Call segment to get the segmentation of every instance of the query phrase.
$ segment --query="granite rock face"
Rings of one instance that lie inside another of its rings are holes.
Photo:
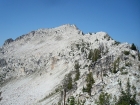
[[[95,99],[97,99],[99,95],[102,91],[106,92],[109,94],[119,96],[120,94],[119,84],[118,81],[122,81],[122,85],[124,88],[128,78],[129,78],[131,86],[135,85],[137,92],[137,101],[140,102],[140,66],[140,62],[138,58],[138,51],[131,50],[131,45],[127,43],[120,43],[112,39],[106,32],[102,32],[92,33],[85,34],[74,25],[67,24],[55,28],[47,29],[40,29],[31,32],[25,35],[19,37],[14,40],[10,38],[11,39],[6,40],[4,44],[0,49],[0,91],[2,91],[0,104],[7,105],[11,104],[18,105],[31,105],[35,104],[40,105],[51,105],[61,103],[63,103],[64,94],[63,93],[65,78],[67,79],[68,74],[71,73],[72,79],[72,90],[68,91],[66,95],[66,99],[71,98],[69,97],[74,96],[75,100],[80,100],[80,102],[84,102],[84,105],[95,105]],[[86,80],[88,72],[92,72],[95,82],[92,86],[91,93],[90,97],[87,92],[82,91],[83,87],[86,87]],[[79,68],[80,74],[79,80],[75,81],[74,79],[76,74],[75,65],[78,62],[80,66]],[[98,58],[93,54],[96,54],[92,52],[98,52],[99,54]],[[124,54],[127,50],[128,54]]]

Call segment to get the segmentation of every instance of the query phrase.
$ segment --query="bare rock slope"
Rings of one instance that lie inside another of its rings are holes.
[[[49,29],[40,29],[21,36],[14,40],[10,38],[11,39],[6,40],[4,44],[0,49],[0,96],[0,104],[3,105],[57,105],[64,104],[64,100],[68,105],[74,99],[74,103],[78,105],[82,104],[87,105],[95,105],[98,99],[99,95],[103,92],[110,94],[113,98],[114,95],[118,100],[121,93],[121,86],[125,91],[128,79],[129,77],[130,86],[134,88],[135,86],[136,95],[136,99],[139,104],[140,102],[140,58],[139,51],[132,48],[130,44],[126,43],[120,43],[112,39],[107,33],[103,32],[91,33],[85,34],[74,25],[67,24],[55,28]],[[110,104],[115,104],[114,100],[110,97]],[[134,94],[134,90],[131,89],[131,93]]]

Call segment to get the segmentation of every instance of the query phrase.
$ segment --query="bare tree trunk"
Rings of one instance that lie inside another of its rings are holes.
[[[64,89],[64,105],[65,105],[65,101],[66,95],[66,89]]]
[[[103,71],[102,64],[102,60],[100,64],[101,70],[101,79],[103,83]]]

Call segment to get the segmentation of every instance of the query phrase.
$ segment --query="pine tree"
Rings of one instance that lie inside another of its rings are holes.
[[[79,63],[76,62],[75,66],[74,67],[76,72],[75,77],[74,81],[75,79],[75,81],[79,80],[80,76],[80,71],[79,70],[80,66]]]
[[[136,51],[137,49],[135,45],[134,46],[134,42],[133,44],[132,42],[131,49]]]
[[[87,91],[90,96],[91,94],[91,92],[92,86],[95,82],[93,78],[92,72],[91,71],[88,75],[87,73],[86,83],[87,81],[86,87],[88,87],[84,90],[86,90],[86,93]]]
[[[99,97],[99,100],[97,101],[96,102],[97,105],[110,105],[110,95],[107,93],[102,92]]]
[[[73,96],[71,96],[70,99],[70,104],[68,105],[75,105],[75,100]]]
[[[121,95],[118,100],[116,104],[117,105],[138,105],[137,101],[136,100],[136,90],[132,96],[131,91],[131,86],[129,80],[130,79],[128,79],[126,87],[126,88],[125,92],[122,88],[121,86]],[[135,91],[135,88],[134,89]]]

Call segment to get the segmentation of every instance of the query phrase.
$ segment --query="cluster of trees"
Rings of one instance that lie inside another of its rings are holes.
[[[100,57],[101,59],[101,53],[99,49],[93,49],[95,50],[90,50],[88,57],[88,59],[92,60],[92,62],[94,62],[98,60]]]
[[[123,90],[122,85],[121,87],[121,82],[119,83],[121,92],[121,94],[118,99],[118,101],[115,95],[114,97],[113,102],[114,105],[138,105],[137,101],[136,100],[136,87],[135,86],[131,86],[129,80],[129,78],[126,85],[126,90]],[[110,99],[111,101],[111,96],[107,93],[102,92],[99,97],[99,98],[96,102],[97,105],[111,105]],[[132,90],[134,91],[131,91]]]

